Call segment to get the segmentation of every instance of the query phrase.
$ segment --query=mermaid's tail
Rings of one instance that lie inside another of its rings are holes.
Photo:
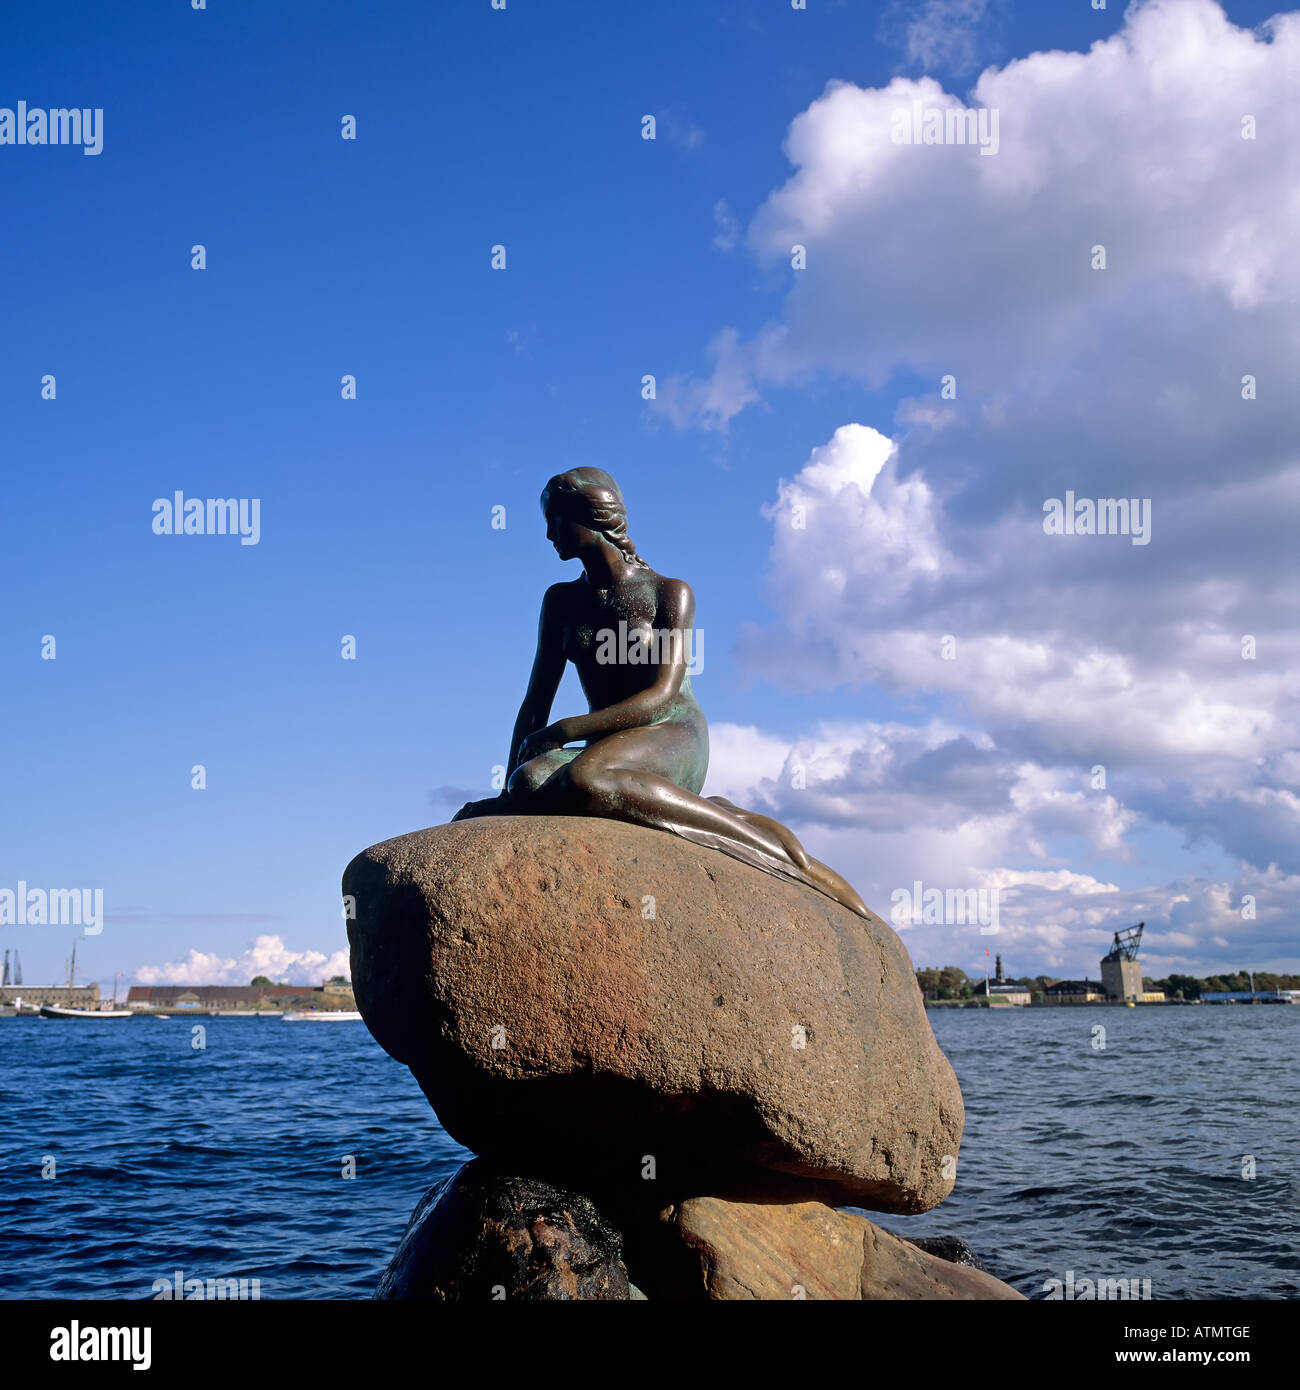
[[[863,917],[870,915],[866,905],[850,884],[828,867],[808,855],[792,832],[780,822],[756,812],[747,811],[722,797],[705,798],[721,807],[739,820],[762,829],[786,850],[785,857],[769,853],[745,839],[674,822],[660,824],[685,839],[722,853],[786,881],[821,892]],[[521,805],[504,795],[467,803],[452,817],[453,821],[497,814],[546,814],[544,806],[531,813],[525,800]]]
[[[714,849],[782,879],[823,893],[861,916],[870,915],[866,905],[851,885],[827,866],[808,856],[792,833],[784,825],[758,813],[745,811],[725,798],[714,796],[707,799],[751,823],[760,823],[776,833],[782,843],[792,842],[796,852],[787,860],[780,859],[746,843],[690,827],[673,825],[674,832],[691,841]],[[801,857],[806,867],[798,862]]]

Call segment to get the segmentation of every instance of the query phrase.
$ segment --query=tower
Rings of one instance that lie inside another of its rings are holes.
[[[1141,965],[1137,955],[1145,923],[1139,923],[1136,927],[1114,933],[1112,949],[1101,961],[1101,980],[1107,999],[1115,1001],[1135,1001],[1141,998],[1143,991]]]

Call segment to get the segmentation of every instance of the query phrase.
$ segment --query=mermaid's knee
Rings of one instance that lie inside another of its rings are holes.
[[[602,768],[596,760],[580,758],[569,765],[559,782],[567,803],[580,814],[598,814],[610,805],[615,793],[615,779],[609,770]]]
[[[538,756],[519,766],[507,782],[507,794],[512,801],[522,803],[538,795],[550,781],[574,756],[571,750],[558,749]]]

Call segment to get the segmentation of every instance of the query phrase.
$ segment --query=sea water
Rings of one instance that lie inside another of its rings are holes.
[[[192,1281],[237,1281],[264,1299],[369,1298],[419,1195],[470,1156],[443,1132],[408,1070],[385,1055],[360,1022],[287,1028],[279,1019],[141,1019],[117,1023],[0,1019],[0,1296],[7,1298],[149,1298]],[[1291,1298],[1300,1294],[1300,1117],[1295,1082],[1300,1006],[1152,1007],[932,1011],[929,1019],[962,1084],[968,1114],[954,1193],[939,1209],[919,1217],[874,1216],[902,1235],[952,1234],[964,1238],[993,1271],[1030,1297],[1043,1298],[1054,1280],[1074,1293],[1100,1281],[1134,1281],[1153,1298]]]

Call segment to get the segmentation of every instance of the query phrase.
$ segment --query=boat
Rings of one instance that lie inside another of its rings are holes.
[[[149,1016],[151,1016],[161,1020],[169,1021],[172,1015],[162,1014],[154,1014]]]
[[[59,1019],[76,1019],[111,1020],[131,1018],[135,1016],[134,1011],[127,1009],[114,1009],[110,1007],[102,1007],[98,1009],[85,1009],[42,1004],[40,1008],[40,1016],[44,1018]]]
[[[44,1004],[40,1005],[39,1013],[42,1018],[61,1019],[117,1020],[135,1017],[134,1010],[117,1008],[117,977],[114,981],[113,1003],[103,1002],[96,1008],[81,1008]],[[67,989],[70,994],[75,985],[76,965],[76,942],[74,941],[67,976]]]
[[[339,1010],[307,1011],[286,1011],[283,1016],[285,1021],[303,1021],[326,1022],[359,1021],[363,1018],[359,1011]]]

